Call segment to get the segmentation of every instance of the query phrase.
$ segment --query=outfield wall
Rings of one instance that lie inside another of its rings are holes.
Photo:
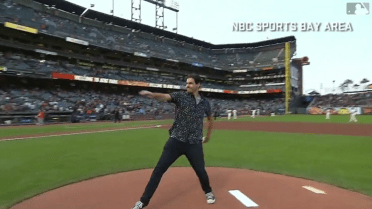
[[[81,122],[112,121],[115,119],[113,114],[78,114],[70,112],[47,112],[45,116],[45,124],[68,123],[73,123],[71,122],[77,123]],[[37,118],[38,112],[19,112],[17,113],[0,113],[0,126],[9,125],[33,125],[37,124]],[[120,116],[121,121],[132,121],[149,120],[153,120],[174,119],[174,114],[144,114],[128,115],[124,114]]]

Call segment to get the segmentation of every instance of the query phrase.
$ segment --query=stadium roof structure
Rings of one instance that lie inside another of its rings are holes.
[[[288,42],[295,42],[296,40],[294,36],[290,36],[274,39],[251,43],[222,44],[216,45],[203,41],[192,38],[182,35],[160,29],[118,17],[89,9],[83,16],[90,19],[96,19],[100,21],[124,27],[126,27],[148,33],[152,33],[159,36],[163,36],[171,39],[175,39],[179,41],[183,41],[190,44],[193,44],[207,48],[214,49],[239,48],[254,48],[258,47],[274,45],[283,43]],[[58,9],[71,13],[74,13],[78,15],[82,14],[86,8],[65,0],[32,0],[43,4],[53,6]]]

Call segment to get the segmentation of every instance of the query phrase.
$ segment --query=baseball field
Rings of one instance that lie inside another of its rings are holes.
[[[358,123],[348,123],[349,115],[342,115],[332,116],[330,120],[325,120],[325,116],[295,115],[269,117],[240,117],[236,120],[217,119],[210,142],[204,145],[204,150],[207,167],[216,167],[239,168],[278,174],[312,180],[332,185],[372,197],[372,116],[357,116]],[[23,201],[48,191],[81,181],[111,174],[137,170],[154,168],[160,156],[164,145],[168,137],[168,129],[174,120],[128,122],[116,123],[111,122],[99,123],[66,124],[39,126],[0,127],[0,207],[9,208]],[[183,156],[174,163],[172,167],[190,167],[186,158]]]

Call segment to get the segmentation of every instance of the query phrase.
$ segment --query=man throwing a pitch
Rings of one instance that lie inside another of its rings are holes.
[[[216,200],[211,188],[208,175],[205,168],[205,165],[203,149],[203,143],[207,143],[210,139],[213,123],[213,118],[211,112],[211,107],[208,100],[199,94],[200,83],[201,79],[198,75],[189,75],[187,78],[187,91],[174,92],[170,94],[154,93],[147,91],[141,91],[140,95],[156,99],[160,101],[167,101],[175,104],[175,119],[173,125],[168,132],[170,136],[163,149],[162,154],[153,172],[142,196],[132,209],[140,209],[144,208],[149,204],[150,200],[158,186],[163,175],[167,170],[180,156],[185,155],[196,173],[199,179],[202,189],[206,195],[207,203],[214,203]],[[203,128],[204,114],[206,114],[208,119],[208,129],[207,136],[203,139]]]

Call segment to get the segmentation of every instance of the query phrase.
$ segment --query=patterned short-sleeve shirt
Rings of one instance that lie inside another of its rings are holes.
[[[204,116],[211,116],[211,107],[209,101],[205,97],[201,96],[201,99],[199,103],[196,102],[194,95],[184,91],[174,92],[170,94],[171,98],[170,102],[174,103],[176,105],[175,110],[175,119],[173,125],[169,131],[170,137],[174,138],[180,141],[191,144],[197,144],[202,143],[203,133],[203,126]]]

